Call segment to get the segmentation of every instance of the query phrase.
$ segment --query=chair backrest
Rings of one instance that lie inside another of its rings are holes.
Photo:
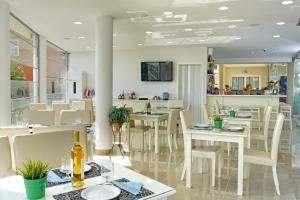
[[[221,112],[221,107],[218,100],[216,100],[215,103],[215,108],[216,114],[220,114]]]
[[[48,110],[25,110],[24,113],[23,117],[28,120],[28,123],[31,124],[38,124],[50,126],[54,125],[55,117],[54,111]]]
[[[167,130],[168,134],[174,134],[176,132],[177,124],[179,113],[179,111],[174,109],[171,109],[169,112],[168,121]]]
[[[281,113],[280,112],[277,116],[277,118],[273,133],[273,135],[271,147],[271,158],[273,162],[277,162],[278,154],[278,147],[282,130],[284,119],[284,115]]]
[[[131,128],[135,127],[135,121],[134,120],[130,120],[129,125]],[[131,107],[126,107],[126,108],[129,112],[130,114],[133,113],[133,108]]]
[[[268,100],[265,104],[264,109],[264,114],[265,116],[268,106],[270,106],[270,102]]]
[[[7,136],[2,136],[4,137],[0,137],[0,157],[1,161],[0,168],[0,178],[3,177],[12,175],[13,170],[12,169],[12,164],[11,153],[9,139]]]
[[[272,107],[270,106],[268,106],[264,117],[264,124],[263,133],[266,138],[268,137],[269,126],[271,114],[272,112]]]
[[[191,111],[187,110],[182,110],[184,111],[180,111],[180,119],[183,131],[184,132],[189,128],[192,126],[192,116]]]
[[[181,100],[169,100],[167,103],[167,107],[170,108],[182,108],[183,106],[183,101]]]
[[[72,101],[71,108],[72,106],[72,110],[81,110],[85,111],[86,109],[86,105],[85,101]]]
[[[73,130],[67,130],[65,131],[52,132],[28,135],[15,136],[13,142],[13,149],[16,169],[22,167],[23,162],[32,159],[36,159],[43,160],[49,163],[51,167],[59,167],[61,163],[61,158],[70,158],[70,151],[73,145]]]
[[[32,110],[46,110],[47,109],[47,105],[44,103],[31,103],[29,109]]]
[[[61,110],[60,115],[60,125],[67,125],[84,124],[91,124],[91,120],[90,111],[74,110]]]
[[[203,114],[203,121],[205,124],[209,124],[208,123],[209,118],[208,120],[208,114],[207,109],[205,104],[202,104],[201,106]]]
[[[192,108],[191,104],[188,104],[186,110],[192,111],[191,110],[191,106]]]
[[[55,125],[60,125],[60,114],[61,110],[69,110],[70,108],[69,104],[65,103],[52,103],[52,108],[55,113]]]

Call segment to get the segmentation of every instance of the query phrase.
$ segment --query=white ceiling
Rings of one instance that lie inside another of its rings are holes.
[[[110,15],[114,17],[114,32],[116,36],[114,40],[115,49],[142,48],[152,46],[203,45],[215,48],[216,57],[221,58],[264,57],[269,56],[280,57],[293,56],[300,48],[300,26],[296,26],[300,13],[300,1],[296,0],[294,4],[286,6],[281,5],[279,0],[8,0],[12,12],[39,33],[46,36],[52,42],[69,51],[89,51],[94,49],[94,26],[95,18],[100,15]],[[164,16],[163,11],[173,11],[173,16]],[[224,11],[217,10],[221,6],[228,6],[230,10]],[[82,21],[83,25],[74,25],[72,21]],[[287,22],[282,27],[275,24],[280,21]],[[231,29],[227,27],[235,24],[237,28]],[[281,38],[272,38],[276,34],[280,34]],[[192,31],[185,31],[184,28],[192,28]],[[145,31],[152,31],[152,34],[146,34]],[[77,39],[83,35],[86,39]],[[242,40],[234,40],[238,36]],[[267,49],[266,53],[262,49]],[[72,38],[67,40],[63,38]]]

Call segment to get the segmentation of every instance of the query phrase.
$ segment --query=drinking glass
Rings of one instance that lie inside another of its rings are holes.
[[[71,179],[71,168],[69,159],[62,158],[61,161],[61,166],[60,170],[61,172],[66,174],[66,176],[62,179],[65,181],[70,181]]]

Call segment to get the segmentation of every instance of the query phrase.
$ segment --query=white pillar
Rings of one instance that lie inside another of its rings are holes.
[[[109,111],[112,105],[112,86],[113,54],[112,45],[113,47],[113,37],[112,39],[113,31],[113,21],[112,17],[108,16],[101,16],[96,19],[96,46],[95,57],[96,61],[95,74],[95,83],[96,105],[96,118],[95,122],[96,146],[96,150],[104,151],[109,150],[112,146],[112,130],[110,124],[109,126],[108,117]]]
[[[2,0],[0,0],[0,126],[4,126],[12,124],[11,123],[11,92],[10,69],[10,60],[9,43],[10,39],[9,20],[9,7],[8,3]]]
[[[45,37],[41,35],[40,34],[39,41],[39,57],[40,61],[39,72],[40,84],[39,91],[40,99],[40,103],[46,103],[47,105],[47,41]]]

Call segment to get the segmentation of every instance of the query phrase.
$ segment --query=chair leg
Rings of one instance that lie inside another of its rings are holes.
[[[181,181],[185,180],[184,179],[185,174],[187,166],[186,167],[186,162],[184,161],[183,169],[182,172],[181,177]]]
[[[173,134],[173,142],[175,149],[178,149],[177,140],[177,134]]]
[[[268,152],[268,142],[267,144],[268,140],[267,137],[264,141],[265,147],[265,151]]]
[[[142,151],[144,151],[144,141],[145,133],[143,131],[142,136]]]
[[[149,139],[148,137],[148,143],[149,147],[148,148],[150,152],[152,147],[152,145],[151,147],[152,143],[152,135],[150,132],[148,135]]]
[[[221,177],[221,173],[222,163],[223,162],[222,159],[223,159],[222,152],[221,152],[218,157],[218,177],[220,178]]]
[[[211,177],[212,179],[212,183],[211,184],[214,188],[215,184],[215,175],[216,161],[214,157],[212,160],[212,172],[211,170],[212,175]]]
[[[231,147],[231,143],[227,143],[227,149],[228,159],[230,157]]]
[[[203,173],[203,159],[201,158],[196,158],[198,159],[197,163],[198,173]]]
[[[273,177],[276,189],[277,194],[280,195],[279,184],[277,173],[277,171],[276,166],[272,166]]]
[[[170,152],[172,153],[172,139],[170,133],[167,137],[168,139],[168,143]]]

